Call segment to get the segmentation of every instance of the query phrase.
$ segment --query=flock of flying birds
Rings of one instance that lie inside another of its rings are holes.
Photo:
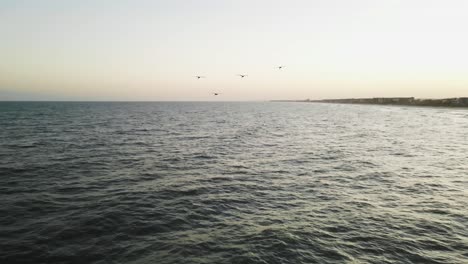
[[[247,74],[238,74],[237,76],[241,77],[239,78],[244,78],[248,76]],[[283,65],[282,65],[280,66],[275,67],[276,69],[281,70],[286,67]],[[206,78],[205,76],[195,75],[197,76],[193,76],[198,79],[205,78]],[[222,93],[218,93],[216,92],[212,94],[215,96],[217,96],[221,94]]]

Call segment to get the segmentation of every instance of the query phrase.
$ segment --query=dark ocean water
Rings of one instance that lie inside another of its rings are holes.
[[[0,263],[354,263],[468,263],[468,110],[462,109],[295,103],[58,103],[0,103]]]

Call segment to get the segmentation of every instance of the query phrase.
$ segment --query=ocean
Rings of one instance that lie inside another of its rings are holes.
[[[242,102],[0,102],[0,263],[327,263],[468,263],[468,110],[448,108],[300,103]]]

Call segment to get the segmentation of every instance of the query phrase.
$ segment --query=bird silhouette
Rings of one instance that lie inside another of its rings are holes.
[[[284,68],[285,67],[287,66],[280,65],[282,66],[278,66],[276,67],[280,70]]]
[[[214,96],[216,96],[220,94],[221,93],[213,93]]]
[[[247,77],[249,75],[242,74],[238,74],[238,76],[240,76],[242,78]]]
[[[198,79],[205,78],[207,77],[204,76],[193,76]]]

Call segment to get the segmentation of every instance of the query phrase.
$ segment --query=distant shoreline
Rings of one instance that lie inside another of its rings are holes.
[[[360,98],[338,99],[334,99],[312,100],[308,99],[304,100],[273,100],[270,102],[299,102],[322,103],[351,104],[361,104],[384,105],[392,105],[415,106],[422,106],[445,107],[468,107],[468,97],[447,98],[441,99],[420,99],[412,97],[380,97],[378,98]]]

